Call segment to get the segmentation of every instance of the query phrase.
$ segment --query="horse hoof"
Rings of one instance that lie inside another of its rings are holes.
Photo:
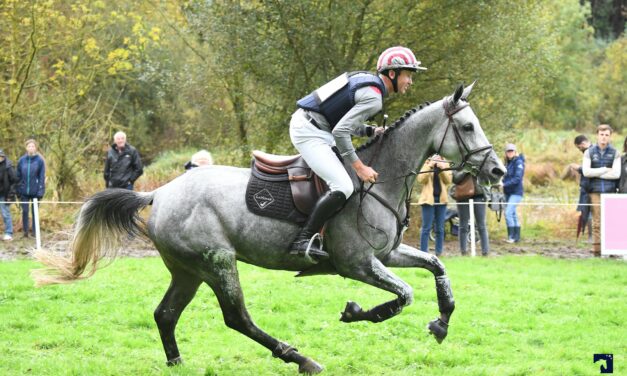
[[[181,365],[183,362],[180,356],[167,361],[166,364],[169,368],[170,367],[178,365]]]
[[[313,374],[317,374],[323,371],[324,367],[312,360],[308,358],[303,362],[303,363],[299,365],[299,373],[304,374],[312,375]]]
[[[448,331],[448,324],[444,323],[441,319],[438,318],[429,322],[427,328],[431,334],[433,334],[436,340],[440,344],[446,338]]]
[[[357,303],[348,301],[346,305],[344,312],[341,313],[341,316],[340,321],[345,322],[353,322],[358,320],[358,316],[362,311],[363,313],[362,309]]]

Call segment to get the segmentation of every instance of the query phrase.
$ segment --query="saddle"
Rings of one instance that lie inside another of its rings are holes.
[[[286,156],[269,154],[261,151],[254,150],[251,168],[251,176],[246,191],[246,203],[249,210],[255,214],[295,222],[301,224],[305,222],[312,211],[319,197],[329,189],[325,182],[312,171],[301,155]]]

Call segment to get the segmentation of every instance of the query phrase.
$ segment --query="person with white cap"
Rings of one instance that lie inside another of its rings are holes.
[[[518,204],[522,201],[523,195],[523,180],[525,168],[525,160],[523,155],[518,153],[515,145],[511,143],[507,143],[505,149],[505,163],[507,171],[503,179],[503,190],[507,203],[505,213],[508,235],[507,243],[520,242],[520,236],[521,226],[516,212]]]
[[[352,144],[351,135],[370,136],[383,132],[383,128],[364,125],[366,121],[383,110],[383,102],[388,93],[406,93],[412,83],[412,74],[419,70],[425,70],[409,48],[397,46],[386,49],[380,56],[377,63],[377,73],[361,72],[352,72],[344,73],[297,101],[298,110],[293,114],[290,123],[290,136],[292,143],[315,173],[329,185],[330,190],[320,197],[306,223],[289,248],[289,253],[303,256],[308,253],[320,260],[329,256],[310,241],[314,235],[320,231],[326,221],[338,211],[354,190],[353,183],[347,171],[333,149],[336,146],[342,158],[349,162],[359,179],[367,183],[374,183],[379,175],[376,171],[359,159]]]

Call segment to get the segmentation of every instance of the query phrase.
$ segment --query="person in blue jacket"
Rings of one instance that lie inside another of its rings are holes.
[[[505,148],[505,163],[507,172],[503,179],[503,190],[507,203],[505,213],[508,235],[507,243],[520,242],[520,236],[521,226],[516,212],[518,204],[522,201],[523,195],[523,180],[525,168],[525,160],[522,154],[519,155],[514,144],[508,143]]]
[[[20,197],[22,212],[22,220],[24,237],[29,237],[29,206],[31,201],[35,198],[40,199],[44,196],[45,190],[45,160],[37,153],[37,144],[35,140],[30,139],[25,142],[26,152],[18,161],[17,168],[18,187],[17,192]],[[31,234],[35,234],[36,226],[34,215],[34,205],[32,209],[33,216]]]

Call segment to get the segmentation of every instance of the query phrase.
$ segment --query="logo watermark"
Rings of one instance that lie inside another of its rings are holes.
[[[605,374],[609,374],[613,373],[613,354],[594,354],[593,357],[593,362],[595,363],[598,361],[604,361],[605,363],[606,364],[601,364],[600,369],[600,373]]]

